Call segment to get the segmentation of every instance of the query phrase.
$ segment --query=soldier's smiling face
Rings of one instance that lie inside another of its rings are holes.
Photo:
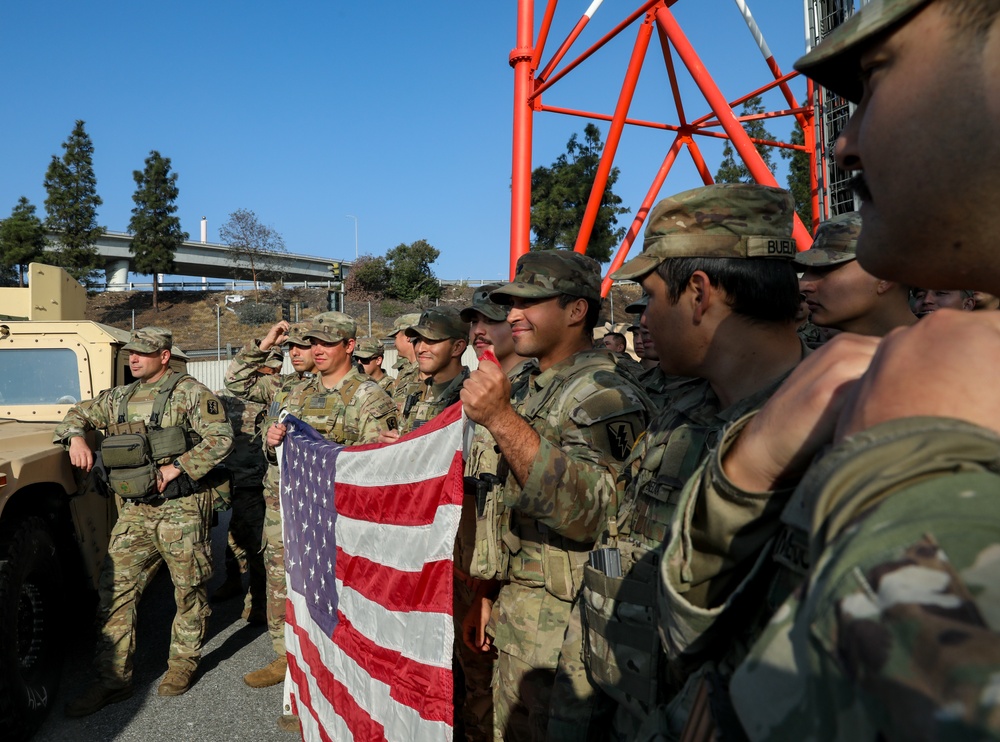
[[[353,338],[332,343],[311,337],[311,346],[313,362],[316,370],[321,374],[330,372],[345,371],[350,367],[355,343]]]
[[[432,340],[419,335],[412,340],[416,356],[416,362],[421,373],[428,375],[432,377],[447,368],[455,358],[460,358],[465,348],[465,342],[452,338],[447,338],[439,340]]]

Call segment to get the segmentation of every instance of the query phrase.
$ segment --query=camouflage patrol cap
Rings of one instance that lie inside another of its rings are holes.
[[[164,328],[156,327],[148,327],[132,331],[129,341],[123,346],[123,350],[135,351],[141,353],[152,353],[171,348],[172,344],[172,332]]]
[[[307,328],[303,334],[303,339],[316,339],[324,342],[333,343],[356,337],[356,324],[353,318],[341,312],[328,312],[315,316],[309,323]]]
[[[307,347],[311,344],[305,337],[304,333],[309,330],[310,326],[308,323],[297,323],[290,326],[287,335],[286,344]]]
[[[405,334],[410,338],[422,337],[429,340],[442,340],[447,338],[462,339],[468,338],[469,330],[468,323],[464,322],[456,309],[449,307],[434,307],[426,310],[420,314],[418,322],[405,330]]]
[[[837,94],[855,103],[860,101],[863,91],[860,73],[860,57],[867,44],[881,34],[889,30],[929,3],[931,0],[871,0],[843,23],[837,27],[819,44],[794,64],[795,69]]]
[[[358,340],[353,354],[354,356],[365,360],[384,355],[385,348],[381,341],[375,338],[369,337]]]
[[[571,250],[557,249],[525,253],[518,259],[513,282],[503,285],[491,293],[490,298],[498,304],[512,304],[512,297],[533,298],[548,298],[565,294],[571,296],[600,301],[601,276],[599,264],[593,259]]]
[[[404,331],[416,324],[420,317],[420,313],[409,313],[398,317],[394,322],[394,327],[393,331],[386,335],[384,339],[390,339],[392,338],[401,331]]]
[[[626,306],[625,311],[628,314],[637,314],[641,315],[645,310],[648,304],[649,296],[645,293],[643,293],[640,298]]]
[[[797,254],[794,260],[795,265],[820,267],[836,265],[856,259],[856,245],[862,226],[860,212],[850,212],[845,214],[837,215],[822,223],[818,228],[811,248]]]
[[[504,321],[509,313],[509,306],[497,304],[490,297],[491,292],[499,288],[501,284],[488,284],[477,288],[474,292],[471,305],[461,310],[460,316],[463,321],[470,322],[474,319],[474,315],[478,313],[494,321]]]
[[[791,236],[793,223],[794,203],[791,193],[782,189],[763,185],[738,183],[711,185],[683,192],[659,202],[650,213],[644,235],[643,252],[627,262],[612,275],[613,279],[637,279],[648,274],[668,259],[686,257],[717,258],[771,258],[792,259],[795,254],[795,243]]]

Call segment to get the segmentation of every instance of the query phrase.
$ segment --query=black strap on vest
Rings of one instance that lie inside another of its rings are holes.
[[[181,373],[173,373],[160,388],[154,401],[149,423],[151,427],[159,427],[168,401],[174,389],[183,379],[188,378],[189,374]],[[127,409],[128,403],[142,381],[136,381],[128,386],[119,403],[117,419],[117,423],[125,423],[127,419]]]

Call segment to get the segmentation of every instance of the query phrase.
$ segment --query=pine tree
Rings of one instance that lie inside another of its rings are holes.
[[[40,219],[35,215],[36,207],[23,195],[13,209],[10,217],[0,222],[0,267],[5,274],[12,275],[13,269],[17,269],[19,286],[23,287],[28,264],[42,257],[46,243],[45,230]]]
[[[797,212],[807,229],[811,229],[813,223],[811,186],[810,177],[810,157],[807,151],[782,149],[781,154],[783,158],[790,160],[787,184],[794,198]],[[790,137],[791,144],[804,144],[804,133],[797,121]]]
[[[550,167],[538,167],[532,172],[531,215],[531,227],[534,234],[533,250],[555,249],[560,248],[573,249],[581,226],[603,148],[599,127],[588,123],[584,130],[584,142],[579,142],[575,133],[568,140],[566,153],[560,155]],[[630,209],[621,206],[623,200],[611,190],[621,173],[616,166],[610,171],[602,200],[585,253],[603,264],[610,259],[612,248],[620,242],[627,231],[627,227],[617,227],[617,216],[629,213]]]
[[[723,151],[723,160],[715,176],[715,182],[720,183],[751,183],[756,182],[742,159],[737,161],[735,151],[730,140],[727,139]],[[774,141],[774,137],[766,128],[761,119],[742,122],[743,129],[751,139]],[[763,113],[765,109],[760,96],[755,96],[744,102],[740,115],[744,116]],[[755,148],[770,171],[774,172],[774,163],[770,148],[756,143]]]
[[[128,229],[133,236],[130,250],[134,258],[133,263],[136,273],[153,275],[153,308],[158,311],[158,274],[171,272],[173,268],[173,258],[176,251],[189,235],[181,229],[179,218],[174,215],[177,210],[176,201],[178,194],[177,173],[170,173],[171,161],[153,149],[145,160],[145,170],[132,172],[137,188],[133,196],[134,206]]]
[[[97,224],[97,209],[103,202],[96,192],[96,179],[92,165],[93,145],[84,128],[84,121],[77,120],[74,130],[62,146],[65,152],[61,159],[53,155],[43,183],[48,193],[45,203],[47,213],[46,228],[58,233],[57,241],[59,246],[54,255],[55,261],[77,279],[89,284],[102,263],[95,246],[105,229]]]

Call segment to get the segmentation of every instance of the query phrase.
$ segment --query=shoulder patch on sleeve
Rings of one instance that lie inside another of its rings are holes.
[[[203,421],[225,421],[226,417],[224,409],[220,401],[214,394],[208,393],[202,393],[200,401],[200,410]]]
[[[600,389],[584,398],[570,413],[570,417],[573,421],[582,426],[590,426],[600,422],[623,416],[629,413],[644,413],[644,408],[639,399],[619,387]]]

